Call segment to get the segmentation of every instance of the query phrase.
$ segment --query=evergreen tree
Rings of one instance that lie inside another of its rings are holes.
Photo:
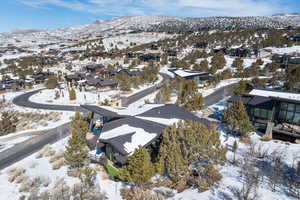
[[[127,165],[123,167],[121,178],[127,181],[133,182],[139,185],[147,182],[154,174],[155,173],[153,164],[152,164],[150,155],[147,149],[145,148],[139,148],[134,151],[133,155],[128,158],[128,160]]]
[[[223,69],[225,67],[226,63],[226,61],[224,55],[220,53],[216,54],[216,55],[212,57],[211,64],[210,72],[212,73],[216,73],[218,71],[216,70]]]
[[[163,131],[162,140],[159,151],[158,156],[159,166],[162,168],[161,173],[166,172],[174,182],[176,182],[190,175],[189,164],[195,162],[208,161],[214,164],[222,164],[226,158],[226,149],[222,147],[219,139],[220,135],[215,129],[209,129],[204,125],[200,123],[191,121],[180,121],[177,125],[173,125],[168,127]]]
[[[202,94],[198,93],[197,90],[198,87],[194,80],[183,80],[181,86],[179,87],[181,87],[178,93],[177,100],[176,104],[185,108],[186,109],[190,111],[200,110],[203,106],[203,99]]]
[[[242,94],[246,93],[247,87],[247,82],[243,80],[239,81],[237,85],[234,87],[233,94],[237,96],[241,96]]]
[[[241,74],[242,73],[244,68],[243,64],[244,60],[240,58],[237,58],[233,61],[232,66],[234,68],[236,68],[238,74]]]
[[[170,86],[166,84],[164,85],[163,86],[156,95],[155,99],[155,103],[161,104],[165,104],[166,102],[170,101],[172,90]]]
[[[75,119],[72,120],[71,125],[71,136],[68,141],[65,152],[64,153],[65,163],[71,167],[72,168],[77,168],[83,166],[85,162],[86,162],[88,158],[87,156],[88,150],[85,139],[82,134],[80,130],[77,130],[77,123],[81,120],[77,119],[79,116],[78,112],[75,115]]]
[[[73,101],[71,100],[76,100],[76,92],[72,87],[69,91],[69,100],[70,100]]]
[[[74,119],[71,122],[71,132],[73,133],[75,132],[85,137],[86,134],[89,130],[89,123],[85,120],[84,120],[82,115],[78,112],[76,112],[75,115]]]
[[[54,77],[49,77],[45,84],[45,87],[48,89],[53,89],[57,87],[58,86],[58,82],[57,78],[53,76]]]
[[[163,133],[163,138],[162,142],[160,146],[159,155],[159,162],[163,167],[164,171],[166,171],[172,180],[175,182],[179,181],[186,173],[187,169],[187,163],[183,156],[178,139],[176,125],[174,125],[165,129]]]
[[[205,60],[201,61],[200,65],[196,65],[195,64],[194,69],[197,70],[205,72],[208,72],[209,70],[209,64],[207,60],[208,59],[203,59]]]
[[[11,112],[1,112],[0,129],[0,136],[6,135],[10,133],[12,133],[16,131],[16,124],[18,121],[17,117]]]
[[[231,130],[237,134],[238,135],[243,137],[247,136],[247,133],[254,130],[254,128],[251,123],[250,121],[244,105],[242,101],[240,100],[235,102],[234,101],[233,105],[228,108],[224,113],[224,117],[226,121],[231,128]]]

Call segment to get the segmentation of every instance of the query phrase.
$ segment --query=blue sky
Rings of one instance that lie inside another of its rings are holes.
[[[278,13],[300,12],[300,5],[299,0],[2,0],[0,8],[0,32],[16,29],[26,29],[30,28],[39,29],[50,29],[59,28],[91,23],[97,19],[107,19],[122,16],[151,15],[176,16],[181,17],[223,16],[266,16]]]

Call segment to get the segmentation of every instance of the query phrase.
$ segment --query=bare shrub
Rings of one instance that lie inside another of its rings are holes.
[[[53,161],[52,168],[52,169],[56,170],[61,168],[64,164],[64,158],[60,158],[60,159],[54,162]]]
[[[68,176],[72,177],[79,178],[81,174],[81,170],[77,168],[73,168],[73,169],[68,170],[67,175],[68,173]]]
[[[32,189],[34,188],[34,181],[28,178],[26,181],[22,182],[21,186],[20,184],[19,192],[28,192]]]
[[[60,179],[55,182],[54,187],[51,192],[51,199],[70,199],[71,197],[71,192],[70,188],[66,183],[64,180],[65,179]]]
[[[254,161],[246,157],[241,163],[240,170],[239,172],[243,182],[241,188],[231,188],[233,194],[237,200],[258,200],[259,196],[257,192],[259,181],[259,174],[252,161]]]
[[[59,151],[57,152],[52,156],[50,157],[49,162],[52,163],[58,160],[59,160],[64,157],[64,152],[63,151]]]
[[[28,179],[28,177],[23,174],[20,175],[15,178],[15,182],[17,183],[21,183]]]
[[[150,190],[144,189],[137,187],[133,187],[131,188],[124,188],[121,190],[121,194],[123,198],[123,199],[128,200],[162,200],[165,198],[162,195],[158,194],[153,194]]]
[[[8,174],[9,174],[8,181],[10,182],[14,182],[17,177],[25,173],[25,169],[21,168],[15,168],[11,170],[10,170]]]

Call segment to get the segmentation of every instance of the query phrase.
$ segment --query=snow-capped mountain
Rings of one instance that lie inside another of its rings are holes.
[[[291,14],[277,14],[272,16],[272,18],[274,18],[276,20],[286,23],[290,23],[295,26],[300,26],[300,13],[293,13]]]

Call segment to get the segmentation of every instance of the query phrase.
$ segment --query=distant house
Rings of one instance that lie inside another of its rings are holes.
[[[208,47],[208,43],[204,42],[198,42],[194,44],[194,48],[197,48],[204,49]]]
[[[289,37],[287,38],[292,41],[300,42],[300,33],[298,33]]]
[[[228,50],[226,54],[230,55],[229,56],[241,57],[245,57],[258,56],[259,55],[259,51],[255,49],[254,50],[247,48],[239,47],[241,48],[233,48]]]
[[[104,78],[87,78],[86,83],[86,85],[91,86],[97,88],[109,89],[113,89],[117,87],[118,86],[118,82],[114,79],[110,78],[102,79]]]
[[[150,47],[151,50],[159,50],[159,46],[155,44],[152,44]]]
[[[49,73],[43,72],[38,72],[40,73],[36,73],[31,76],[32,79],[34,79],[35,84],[39,84],[43,83],[52,75],[54,75]]]
[[[228,54],[228,48],[226,47],[222,47],[218,48],[214,48],[212,51],[213,53],[217,53]]]
[[[210,73],[206,72],[205,72],[194,70],[176,69],[172,68],[168,71],[170,71],[175,74],[175,76],[188,80],[193,80],[198,84],[206,84],[207,82],[208,81],[214,78]]]
[[[300,94],[276,90],[260,89],[253,89],[249,94],[240,96],[235,96],[231,97],[228,101],[228,107],[234,102],[241,100],[245,106],[249,115],[250,119],[257,129],[264,132],[271,137],[286,140],[293,141],[300,138]]]
[[[166,54],[171,57],[176,57],[177,55],[177,51],[175,50],[168,50],[167,49]]]
[[[101,64],[95,64],[91,65],[87,65],[86,68],[87,72],[92,73],[97,73],[102,72],[105,68],[105,66]]]
[[[300,64],[300,57],[288,55],[286,54],[282,54],[284,55],[279,55],[273,56],[272,60],[274,60],[272,61],[278,64],[285,65],[291,64],[290,65],[296,64],[294,65],[296,65]]]
[[[137,76],[144,75],[145,72],[141,70],[133,70],[123,69],[119,71],[118,74],[125,74],[131,76]]]
[[[160,61],[160,56],[155,54],[144,54],[146,55],[139,56],[139,60],[143,62],[158,61]]]
[[[83,73],[77,73],[73,74],[70,74],[65,76],[65,80],[68,82],[77,82],[81,80],[85,79],[86,75]]]
[[[134,150],[140,147],[157,150],[162,138],[162,132],[167,126],[182,120],[192,120],[209,126],[210,124],[208,120],[198,118],[198,117],[180,107],[172,104],[164,105],[151,105],[149,104],[137,109],[134,111],[126,110],[114,110],[111,108],[101,107],[86,105],[82,105],[82,108],[92,113],[92,119],[90,124],[91,132],[87,137],[91,149],[96,148],[95,152],[90,154],[90,157],[101,162],[104,160],[103,156],[114,162],[122,165],[126,163],[129,156],[133,154]],[[101,131],[100,135],[95,133],[93,137],[93,125],[95,121],[103,121],[103,128]]]

